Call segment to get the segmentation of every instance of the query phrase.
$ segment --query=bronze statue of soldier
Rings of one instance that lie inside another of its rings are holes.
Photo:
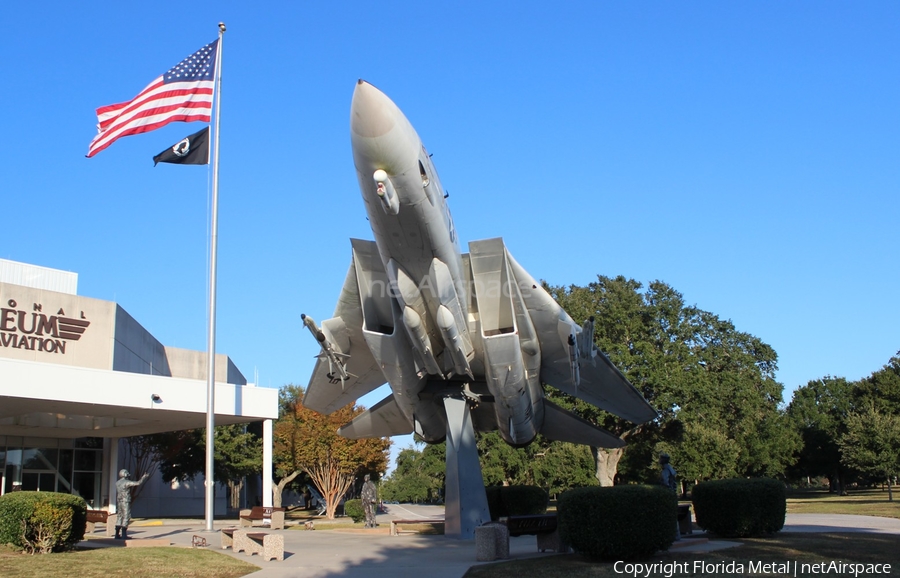
[[[116,503],[117,501],[115,536],[116,539],[127,539],[127,528],[130,524],[131,520],[131,488],[139,486],[144,483],[149,476],[146,472],[137,482],[128,479],[130,474],[127,469],[121,469],[119,473],[119,479],[116,483]]]
[[[365,515],[365,528],[374,528],[377,526],[376,521],[376,515],[377,489],[375,485],[370,479],[370,475],[366,474],[364,478],[365,482],[362,489],[361,498],[363,504]]]

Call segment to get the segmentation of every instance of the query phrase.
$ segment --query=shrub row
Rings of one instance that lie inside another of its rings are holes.
[[[502,517],[521,515],[545,514],[549,503],[549,494],[541,487],[520,485],[522,486],[490,486],[486,487],[487,500],[492,520],[497,520]]]
[[[703,482],[694,487],[692,491],[694,510],[698,526],[707,531],[729,538],[758,536],[775,533],[783,528],[786,511],[786,493],[784,485],[777,480],[765,478],[755,479],[734,479]]]
[[[610,487],[586,487],[569,490],[560,495],[558,502],[558,525],[561,539],[572,546],[575,551],[597,559],[610,559],[623,560],[649,556],[660,550],[667,550],[676,538],[677,500],[673,492],[661,486],[637,485],[625,485]]]
[[[0,544],[9,544],[18,549],[43,553],[69,550],[83,538],[86,526],[86,506],[82,498],[69,494],[46,492],[23,492],[10,493],[0,497]]]

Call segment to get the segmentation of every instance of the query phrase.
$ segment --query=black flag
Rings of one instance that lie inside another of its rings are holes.
[[[209,132],[208,126],[202,130],[187,137],[153,157],[155,167],[160,162],[179,164],[204,165],[209,163],[209,144],[208,140]]]

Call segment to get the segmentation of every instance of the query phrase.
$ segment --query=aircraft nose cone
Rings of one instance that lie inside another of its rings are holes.
[[[356,86],[352,100],[351,109],[351,130],[353,135],[368,138],[377,138],[389,133],[397,123],[397,119],[404,117],[398,107],[383,93],[374,86],[363,80],[359,80]]]
[[[355,164],[358,170],[370,181],[376,168],[384,170],[390,175],[397,175],[414,168],[421,146],[418,136],[406,117],[393,101],[377,88],[363,80],[359,80],[355,88],[351,106],[351,138]]]

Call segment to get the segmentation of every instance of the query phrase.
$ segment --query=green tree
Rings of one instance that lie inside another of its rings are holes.
[[[229,487],[229,506],[234,509],[239,508],[239,494],[246,476],[261,472],[262,464],[262,439],[248,430],[245,424],[216,425],[214,443],[214,476],[216,481],[224,483]],[[163,480],[169,482],[175,480],[186,481],[206,472],[206,441],[205,428],[140,436],[141,443],[151,448],[158,463],[158,468]]]
[[[594,485],[598,484],[595,474],[595,460],[590,448],[587,446],[555,441],[547,443],[546,440],[541,440],[533,445],[535,450],[531,456],[526,472],[530,473],[529,477],[521,483],[542,487],[552,496],[556,496],[569,489]]]
[[[539,435],[528,446],[517,448],[510,446],[495,432],[479,433],[477,443],[485,485],[534,485],[545,489],[552,495],[556,495],[568,489],[597,484],[594,475],[594,461],[589,447],[549,440]]]
[[[855,395],[857,406],[866,407],[872,406],[877,411],[900,416],[900,351],[881,369],[874,372],[871,376],[856,383]]]
[[[846,421],[846,431],[838,441],[843,461],[847,464],[878,480],[887,480],[889,501],[893,501],[892,488],[892,481],[900,472],[900,416],[883,413],[876,410],[874,405],[863,412],[848,414]]]
[[[477,434],[477,447],[485,485],[509,485],[525,483],[526,471],[530,457],[534,451],[535,442],[523,448],[516,448],[511,446],[503,440],[497,432],[483,432]]]
[[[684,427],[683,434],[677,442],[663,441],[657,447],[657,452],[664,452],[670,455],[672,463],[678,464],[678,477],[682,480],[722,479],[735,476],[735,469],[740,453],[740,444],[735,440],[729,438],[728,433],[714,424],[710,425],[689,420]]]
[[[841,494],[845,492],[848,474],[853,473],[841,459],[839,440],[845,435],[847,418],[854,409],[854,385],[843,378],[827,376],[823,378],[809,381],[806,386],[796,389],[787,411],[789,418],[801,435],[803,444],[795,467],[802,476],[825,476],[829,481],[830,491]]]
[[[773,349],[756,337],[737,330],[731,322],[693,306],[687,306],[681,294],[661,281],[650,282],[646,290],[636,280],[599,276],[597,281],[586,286],[546,287],[578,324],[590,317],[595,317],[595,343],[659,412],[658,420],[637,426],[549,388],[547,397],[628,441],[630,458],[622,462],[628,479],[654,482],[658,474],[653,455],[662,448],[670,449],[677,467],[698,479],[736,475],[776,475],[782,473],[801,443],[795,431],[784,427],[785,417],[779,409],[783,387],[774,379],[777,357]],[[597,478],[602,485],[612,485],[625,450],[594,448]],[[715,448],[713,456],[691,446]]]
[[[240,494],[247,476],[260,473],[262,468],[262,438],[248,431],[244,424],[234,424],[215,427],[214,452],[214,458],[217,463],[216,470],[216,476],[218,480],[225,481],[229,489],[229,504],[232,509],[238,509],[240,505]]]
[[[276,443],[273,450],[278,454],[273,456],[273,479],[275,483],[273,487],[273,507],[282,507],[283,492],[289,486],[299,490],[300,486],[304,486],[311,483],[308,476],[302,471],[292,457],[295,453],[295,448],[291,445],[300,441],[292,437],[281,440],[284,446],[280,446]],[[293,384],[288,384],[279,389],[279,420],[289,418],[295,406],[303,396],[303,388]]]
[[[417,503],[424,502],[433,502],[441,499],[444,479],[444,460],[445,444],[427,445],[423,452],[413,447],[409,447],[400,451],[397,457],[395,467],[390,476],[383,480],[380,486],[382,498],[386,500]]]

